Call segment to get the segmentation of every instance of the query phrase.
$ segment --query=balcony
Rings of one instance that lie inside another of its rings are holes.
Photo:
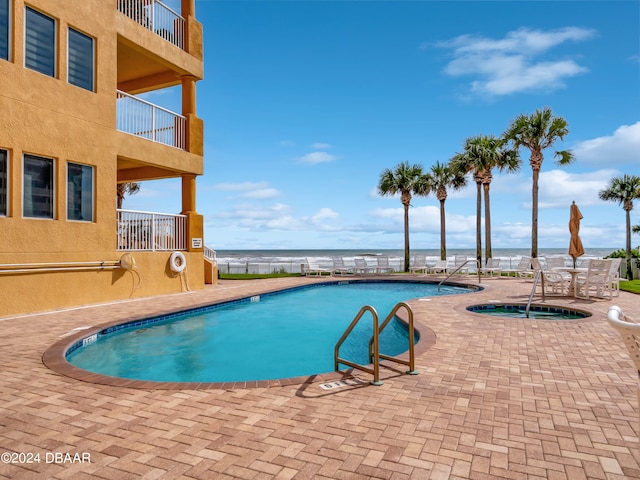
[[[186,118],[183,116],[118,90],[116,106],[116,127],[119,131],[183,150],[186,150]]]
[[[117,251],[166,251],[187,250],[187,215],[177,215],[117,209]]]
[[[144,27],[181,49],[185,50],[185,19],[158,0],[118,0],[118,10],[125,15]]]

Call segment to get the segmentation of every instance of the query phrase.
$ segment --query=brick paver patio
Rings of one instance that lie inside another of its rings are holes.
[[[383,386],[350,386],[328,391],[319,388],[325,377],[311,377],[298,384],[252,388],[177,389],[130,388],[90,383],[58,374],[42,364],[42,353],[74,329],[177,309],[319,280],[305,277],[254,281],[225,281],[200,291],[0,320],[0,353],[3,367],[0,388],[0,479],[167,479],[172,478],[239,479],[409,479],[607,479],[640,478],[638,375],[618,335],[606,322],[605,313],[613,303],[638,316],[640,297],[625,293],[614,299],[547,298],[547,303],[593,312],[593,317],[577,321],[544,321],[496,318],[467,312],[464,306],[496,300],[525,303],[532,285],[529,280],[498,278],[483,280],[484,291],[472,294],[410,301],[419,323],[435,335],[435,343],[417,355],[418,376],[401,375],[401,369],[381,368]],[[356,373],[359,378],[369,380],[368,374]]]

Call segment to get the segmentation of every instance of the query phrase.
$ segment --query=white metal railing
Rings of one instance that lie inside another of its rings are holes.
[[[216,251],[205,245],[203,254],[206,259],[210,261],[213,265],[217,265],[217,256]]]
[[[116,127],[120,131],[170,146],[184,150],[186,145],[186,121],[185,117],[141,99],[118,90],[116,108]]]
[[[117,249],[128,251],[138,250],[145,251],[165,251],[186,250],[187,241],[186,220],[186,215],[178,215],[117,209]]]
[[[184,50],[185,42],[185,19],[180,15],[158,0],[118,0],[118,10],[144,27],[150,30],[177,47]]]

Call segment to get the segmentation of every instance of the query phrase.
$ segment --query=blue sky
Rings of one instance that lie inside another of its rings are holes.
[[[482,134],[500,135],[518,114],[529,114],[546,106],[568,121],[570,134],[553,149],[571,149],[577,158],[572,166],[559,168],[554,163],[553,150],[546,150],[540,179],[539,248],[568,247],[569,204],[575,200],[582,212],[581,235],[585,248],[624,247],[624,212],[618,204],[599,201],[597,194],[612,177],[626,173],[640,176],[640,3],[636,1],[470,1],[242,1],[196,0],[196,16],[204,27],[205,79],[197,84],[198,115],[205,121],[205,174],[197,179],[197,209],[205,217],[205,243],[215,249],[402,248],[402,207],[398,197],[379,197],[375,191],[381,171],[404,161],[422,164],[426,171],[437,161],[445,162],[461,149],[466,137]],[[531,171],[528,151],[523,150],[521,171],[509,175],[495,172],[491,188],[493,248],[531,248]],[[466,189],[450,194],[446,202],[448,248],[475,247],[475,185],[472,181]],[[411,248],[439,248],[439,204],[434,195],[413,198],[410,214]],[[140,193],[126,199],[123,208],[176,213],[180,208],[180,180],[145,182]],[[180,113],[180,90],[172,89],[145,95],[148,100]],[[640,224],[640,202],[636,202],[631,222]]]

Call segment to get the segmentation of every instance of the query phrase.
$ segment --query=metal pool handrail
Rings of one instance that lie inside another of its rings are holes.
[[[471,262],[476,264],[478,277],[478,282],[481,283],[481,273],[479,263],[476,258],[471,260],[468,260],[464,262],[464,263],[460,265],[443,280],[438,284],[438,291],[440,290],[440,286],[447,281],[450,277],[456,273],[466,265]]]
[[[412,375],[417,375],[418,373],[415,369],[414,346],[415,341],[414,334],[414,316],[413,311],[409,305],[404,302],[399,302],[393,309],[379,327],[378,334],[379,336],[384,329],[396,315],[400,308],[405,308],[408,314],[409,344],[409,361],[380,353],[378,353],[379,358],[380,358],[409,366],[409,370],[405,373]],[[372,352],[375,334],[369,342],[369,351],[370,361],[373,361],[373,352]]]
[[[367,305],[362,307],[342,336],[336,344],[334,351],[334,365],[335,371],[339,371],[339,363],[373,374],[374,378],[370,383],[377,386],[384,384],[379,379],[379,340],[378,317],[376,310],[371,306]],[[371,313],[373,318],[373,369],[346,360],[339,357],[339,348],[351,332],[362,317],[368,311]]]
[[[544,282],[544,275],[542,275],[542,270],[536,270],[536,274],[534,279],[532,291],[531,292],[526,306],[525,311],[526,318],[529,318],[529,313],[535,291],[537,287],[538,280],[541,279],[542,296],[542,300],[545,301]]]

